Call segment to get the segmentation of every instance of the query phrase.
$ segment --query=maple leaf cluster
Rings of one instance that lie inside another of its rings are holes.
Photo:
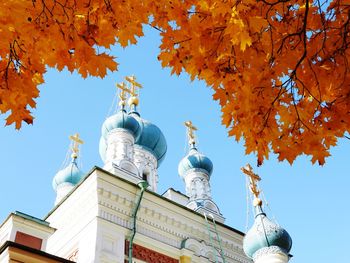
[[[163,28],[160,59],[163,66],[172,66],[172,72],[178,74],[185,71],[193,78],[203,80],[214,89],[214,99],[219,101],[222,111],[222,122],[229,130],[229,135],[235,137],[238,142],[243,137],[247,154],[256,152],[258,165],[268,158],[270,150],[277,154],[279,160],[286,160],[291,163],[301,154],[312,155],[312,163],[324,164],[326,157],[330,155],[329,148],[337,144],[337,139],[350,131],[350,76],[349,72],[350,44],[350,1],[325,1],[251,0],[241,1],[194,1],[190,4],[191,8],[183,9],[181,18],[175,19],[175,26],[164,28],[154,20],[154,25]],[[174,6],[179,14],[180,0],[178,5]]]
[[[22,121],[32,124],[33,118],[29,109],[35,107],[35,100],[39,95],[38,85],[44,82],[43,76],[48,66],[61,70],[66,67],[70,71],[77,71],[84,79],[87,75],[104,77],[108,70],[113,71],[117,69],[115,58],[107,53],[113,44],[124,46],[137,43],[137,38],[143,36],[143,26],[148,25],[160,32],[161,40],[159,59],[163,67],[170,67],[173,74],[187,73],[194,79],[204,80],[214,91],[213,97],[220,103],[222,111],[222,123],[228,127],[230,136],[245,140],[246,153],[256,152],[259,166],[271,151],[278,154],[279,160],[286,160],[292,163],[299,154],[312,155],[312,162],[324,163],[331,147],[350,130],[350,77],[348,59],[350,55],[350,0],[317,1],[281,0],[158,0],[9,0],[0,2],[0,30],[2,38],[0,45],[0,113],[10,113],[6,120],[7,125],[14,123],[20,129]]]

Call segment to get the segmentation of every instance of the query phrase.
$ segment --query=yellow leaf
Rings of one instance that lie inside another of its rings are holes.
[[[248,34],[249,33],[244,33],[246,34],[241,34],[241,36],[240,49],[244,52],[247,46],[251,46],[252,45],[251,38]]]
[[[40,84],[44,82],[42,75],[43,74],[38,73],[35,73],[32,78],[32,82],[35,84]]]

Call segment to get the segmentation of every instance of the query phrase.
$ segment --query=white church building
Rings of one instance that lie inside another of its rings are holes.
[[[44,262],[115,263],[202,263],[206,262],[241,263],[255,262],[260,263],[285,263],[289,261],[292,241],[288,233],[282,228],[268,219],[262,209],[262,203],[258,197],[259,193],[255,183],[257,176],[249,169],[244,170],[251,180],[251,189],[255,199],[254,204],[256,212],[254,225],[246,234],[225,224],[225,219],[211,194],[210,181],[213,165],[209,158],[201,153],[196,147],[195,128],[190,121],[186,122],[189,147],[188,153],[179,163],[178,172],[185,185],[185,194],[171,188],[162,194],[157,193],[158,169],[166,155],[167,143],[162,131],[154,124],[142,118],[137,109],[138,102],[137,91],[138,84],[134,77],[127,77],[128,86],[124,83],[118,85],[121,91],[118,111],[103,122],[99,151],[104,164],[102,168],[94,167],[86,174],[82,173],[77,162],[79,155],[79,146],[82,142],[78,135],[71,136],[71,161],[53,177],[53,187],[57,194],[54,207],[45,218],[41,219],[19,212],[11,213],[0,227],[0,262],[12,262],[39,263]]]

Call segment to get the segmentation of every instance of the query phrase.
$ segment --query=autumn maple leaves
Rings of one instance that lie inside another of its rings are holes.
[[[30,108],[36,107],[34,99],[39,96],[38,85],[44,82],[43,76],[47,66],[61,70],[66,67],[71,71],[75,70],[83,76],[105,76],[108,70],[114,71],[118,68],[114,57],[107,53],[110,47],[117,43],[123,46],[137,43],[137,37],[143,36],[143,26],[151,26],[160,32],[161,41],[159,59],[163,67],[170,67],[175,74],[185,72],[193,78],[202,79],[215,90],[214,99],[219,101],[222,108],[223,123],[237,140],[244,139],[247,153],[256,152],[260,165],[272,150],[280,160],[288,160],[291,164],[299,154],[312,155],[312,162],[323,164],[331,146],[349,130],[350,120],[349,50],[350,40],[350,7],[348,1],[328,1],[248,0],[240,1],[188,0],[161,0],[157,1],[145,0],[57,0],[23,1],[11,0],[0,2],[0,31],[2,38],[0,45],[0,113],[9,112],[6,124],[14,123],[19,129],[22,121],[33,123]]]

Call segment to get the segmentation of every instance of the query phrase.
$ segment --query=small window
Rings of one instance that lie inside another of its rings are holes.
[[[142,175],[142,180],[147,181],[148,183],[149,177],[149,173],[146,171],[144,171]]]

